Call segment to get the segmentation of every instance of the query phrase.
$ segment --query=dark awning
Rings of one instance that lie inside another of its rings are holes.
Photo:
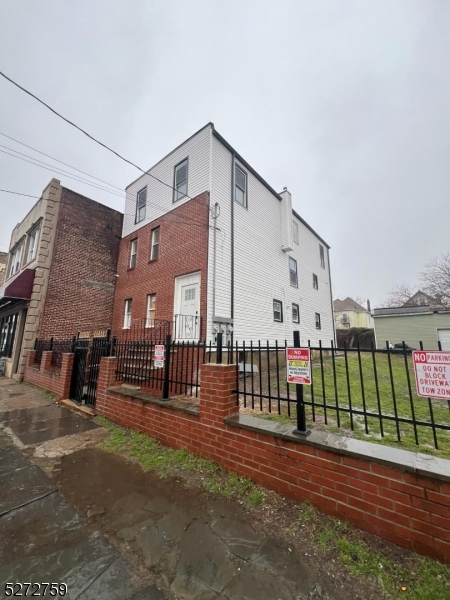
[[[0,289],[0,308],[9,302],[13,302],[19,300],[30,300],[32,292],[35,273],[35,269],[25,269],[6,282]]]

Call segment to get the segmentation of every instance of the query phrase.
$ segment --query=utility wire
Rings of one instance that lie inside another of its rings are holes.
[[[91,175],[60,160],[47,154],[16,139],[0,131],[0,135],[1,135],[15,142],[49,158],[64,165],[89,177],[114,188],[120,191],[124,191],[120,187],[116,186],[96,177]]]
[[[9,148],[8,149],[21,155],[21,157],[1,149],[0,152],[28,163],[51,171],[59,175],[63,175],[79,182],[84,183],[102,191],[115,195],[125,200],[129,199],[128,195],[124,195],[102,187],[77,176],[67,174],[67,172],[34,158]],[[191,223],[203,226],[204,224],[190,217],[186,216],[183,218]],[[147,200],[147,204],[164,211],[167,208],[148,201]],[[125,215],[135,216],[134,213],[128,213],[124,212],[123,214]],[[172,215],[168,212],[167,217],[176,217],[179,215]],[[0,144],[0,148],[6,148],[6,147]],[[22,156],[28,157],[23,159]],[[156,218],[163,218],[164,216]]]
[[[141,173],[148,175],[163,185],[175,191],[178,191],[172,185],[168,184],[152,174],[138,166],[138,165],[127,159],[117,152],[105,144],[94,137],[86,131],[62,115],[34,94],[23,87],[2,72],[0,70],[0,75],[28,95],[36,100],[60,118],[78,130],[89,138],[115,155],[122,160],[138,169]],[[192,200],[195,199],[187,195],[186,195],[187,198]]]

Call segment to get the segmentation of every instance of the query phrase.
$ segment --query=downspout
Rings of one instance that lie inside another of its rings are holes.
[[[232,159],[231,190],[231,273],[230,308],[230,315],[232,323],[233,330],[231,338],[233,344],[234,326],[234,193],[235,181],[234,183],[235,175],[235,153],[233,150],[232,155]]]
[[[213,235],[213,274],[212,297],[212,315],[214,320],[216,312],[215,313],[216,290],[216,253],[217,239],[216,241],[217,235],[217,219],[218,201],[214,205],[214,214],[213,218],[214,222]]]
[[[333,327],[334,344],[336,344],[336,335],[335,316],[334,311],[333,296],[332,291],[331,274],[331,270],[329,254],[329,248],[327,248],[327,259],[329,276],[330,288],[331,310],[331,312]]]

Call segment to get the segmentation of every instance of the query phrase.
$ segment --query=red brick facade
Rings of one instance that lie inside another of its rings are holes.
[[[407,471],[401,466],[379,464],[367,456],[349,456],[338,450],[300,441],[296,442],[272,435],[269,430],[256,432],[225,423],[223,419],[237,412],[235,389],[235,365],[202,364],[201,379],[200,410],[199,416],[127,396],[119,395],[106,389],[115,382],[116,358],[104,358],[101,362],[96,410],[114,422],[142,431],[172,447],[183,448],[218,462],[231,471],[250,477],[254,482],[295,500],[307,500],[326,513],[350,522],[359,527],[404,547],[450,563],[450,483],[441,479],[423,476]]]
[[[71,353],[66,353],[62,355],[61,369],[57,369],[51,366],[53,351],[43,351],[42,356],[41,365],[34,365],[36,351],[28,351],[27,362],[24,375],[24,381],[32,384],[49,391],[55,394],[59,400],[66,399],[69,397],[69,393],[72,371],[74,355]]]
[[[69,339],[79,331],[92,331],[111,327],[117,259],[122,226],[123,215],[119,212],[63,187],[49,277],[48,287],[44,303],[43,317],[36,336],[42,338]]]
[[[120,338],[127,333],[123,328],[126,299],[132,299],[132,326],[142,322],[146,317],[148,294],[156,294],[155,320],[167,320],[172,322],[174,314],[174,302],[175,278],[195,272],[201,272],[200,314],[203,318],[202,337],[206,330],[206,313],[209,221],[209,193],[205,192],[201,195],[137,230],[121,240],[117,270],[118,276],[114,304],[112,333]],[[159,258],[151,262],[150,255],[152,230],[160,226]],[[136,268],[130,268],[130,260],[131,244],[132,240],[137,240]]]

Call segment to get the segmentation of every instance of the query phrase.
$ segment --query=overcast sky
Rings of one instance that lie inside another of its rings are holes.
[[[275,189],[290,188],[294,207],[330,245],[334,297],[361,296],[377,304],[393,282],[413,282],[426,260],[450,249],[450,1],[423,0],[328,0],[226,0],[0,0],[0,69],[82,127],[146,169],[209,121]],[[76,167],[124,189],[140,173],[102,149],[0,77],[0,131]],[[51,172],[0,153],[0,188],[38,196],[51,178]],[[11,231],[34,203],[34,199],[0,193],[0,250],[7,250]],[[57,174],[64,186],[123,211],[122,199]],[[48,162],[45,158],[0,135],[0,144]]]

